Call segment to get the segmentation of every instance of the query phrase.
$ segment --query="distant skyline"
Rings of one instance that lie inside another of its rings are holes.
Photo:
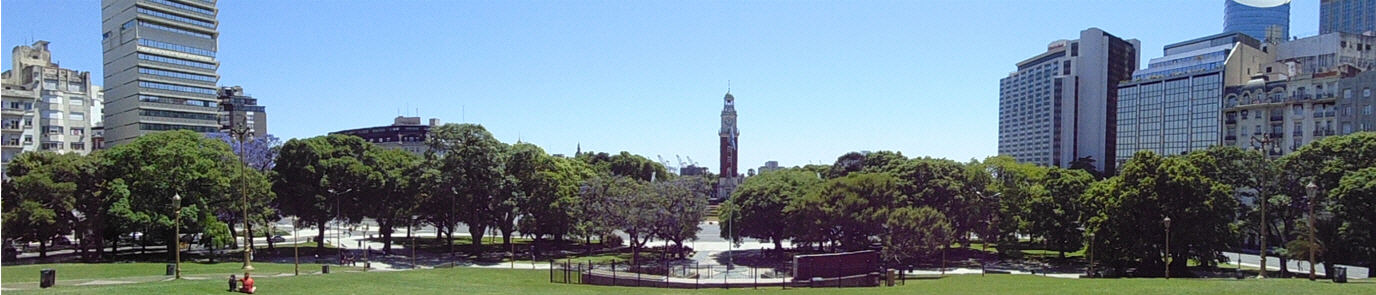
[[[249,1],[219,1],[219,85],[240,85],[269,109],[268,131],[282,138],[304,138],[341,130],[389,124],[397,114],[481,124],[503,142],[530,141],[552,154],[572,154],[580,142],[583,150],[614,153],[624,150],[651,158],[686,156],[715,171],[722,99],[729,79],[739,117],[741,171],[775,160],[782,166],[829,164],[845,152],[895,150],[911,157],[930,156],[962,161],[994,155],[997,149],[998,83],[1020,61],[1044,51],[1050,41],[1076,38],[1080,30],[1094,26],[1122,38],[1142,41],[1142,63],[1159,56],[1163,45],[1222,32],[1224,1],[952,1],[802,2],[760,1],[690,3],[650,1],[600,2],[337,1]],[[47,39],[56,63],[101,77],[100,1],[0,0],[0,40],[7,71],[12,47]],[[1318,33],[1318,0],[1291,3],[1291,36],[1308,37]]]

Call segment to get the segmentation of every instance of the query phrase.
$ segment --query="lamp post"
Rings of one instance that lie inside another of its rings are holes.
[[[181,279],[180,270],[180,222],[181,200],[179,193],[174,195],[173,199],[175,208],[174,216],[175,214],[174,223],[174,239],[172,244],[175,252],[174,256],[175,262],[174,279]]]
[[[293,241],[294,263],[294,275],[299,276],[299,235],[297,230],[299,223],[299,216],[294,216],[294,221],[292,225],[293,231]]]
[[[1164,260],[1165,262],[1165,279],[1169,280],[1170,276],[1170,265],[1171,261],[1170,246],[1170,235],[1171,219],[1168,217],[1164,217],[1163,221],[1166,231],[1166,238],[1165,236],[1166,243],[1165,252],[1166,256]]]
[[[1318,187],[1312,180],[1305,186],[1309,202],[1309,214],[1308,218],[1309,240],[1310,243],[1308,251],[1309,261],[1309,280],[1313,281],[1316,280],[1315,267],[1315,254],[1319,245],[1315,235],[1315,216],[1314,207],[1318,189]]]
[[[229,132],[238,142],[238,155],[240,160],[239,177],[240,191],[242,199],[244,228],[245,232],[245,246],[243,270],[247,273],[253,270],[251,264],[253,248],[252,243],[253,236],[250,223],[249,206],[245,170],[247,166],[244,150],[245,141],[246,137],[252,134],[252,130],[247,126],[234,118],[234,113],[238,112],[237,105],[232,99],[232,93],[221,91],[220,96],[221,104],[225,110],[229,112]]]
[[[1267,208],[1269,196],[1263,191],[1258,188],[1258,195],[1261,212],[1261,218],[1259,234],[1260,234],[1260,266],[1258,274],[1259,279],[1266,278],[1267,265],[1267,225],[1268,221],[1267,216]],[[1274,152],[1278,153],[1277,149],[1279,142],[1274,138],[1252,136],[1251,140],[1253,148],[1263,153],[1265,159],[1270,159],[1269,155]],[[1282,265],[1281,268],[1284,270],[1286,266]]]

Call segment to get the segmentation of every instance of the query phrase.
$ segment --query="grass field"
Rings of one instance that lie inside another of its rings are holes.
[[[773,288],[765,290],[735,289],[688,290],[556,284],[548,282],[548,271],[465,268],[395,272],[344,272],[325,275],[303,275],[299,277],[278,277],[264,276],[255,278],[261,294],[445,294],[449,293],[478,294],[758,294],[765,293],[790,294],[1116,294],[1376,294],[1376,282],[1369,279],[1343,284],[1292,279],[1244,280],[1204,279],[1106,279],[1090,280],[1062,279],[1023,275],[967,275],[925,280],[909,280],[905,286],[894,287],[833,289],[829,288],[780,290]],[[227,286],[221,275],[205,280],[158,281],[123,285],[81,286],[60,285],[44,290],[5,290],[7,294],[207,294],[224,293]],[[158,265],[122,264],[66,265],[48,266],[68,270],[67,275],[97,276],[112,275],[135,271],[158,271]],[[39,266],[3,267],[5,284],[11,283],[10,275],[21,274],[36,279]],[[208,265],[205,271],[235,270],[238,264]],[[290,271],[291,265],[265,265],[259,269]]]

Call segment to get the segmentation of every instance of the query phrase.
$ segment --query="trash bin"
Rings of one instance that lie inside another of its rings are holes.
[[[327,264],[323,264],[322,267],[322,274],[329,274],[330,272],[330,265]]]
[[[55,269],[42,269],[40,272],[41,276],[40,281],[40,288],[48,288],[54,286],[55,282]]]
[[[166,264],[166,268],[165,275],[170,276],[175,275],[176,273],[176,264]]]
[[[1346,267],[1335,266],[1333,275],[1331,277],[1334,283],[1347,283],[1347,271]]]

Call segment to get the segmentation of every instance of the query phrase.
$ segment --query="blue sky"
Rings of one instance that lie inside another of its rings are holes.
[[[1016,68],[1013,64],[1041,52],[1053,40],[1077,38],[1080,30],[1094,26],[1121,37],[1141,40],[1144,60],[1160,56],[1162,45],[1221,32],[1223,1],[1179,0],[1147,1],[742,1],[669,2],[653,1],[220,1],[220,85],[239,85],[268,107],[270,132],[284,138],[309,137],[339,130],[389,124],[397,114],[483,124],[503,142],[527,141],[544,147],[547,152],[571,154],[579,142],[585,151],[629,151],[650,157],[684,155],[717,172],[719,115],[729,79],[739,115],[741,171],[774,159],[786,166],[831,162],[846,151],[895,149],[906,155],[943,157],[962,161],[996,154],[998,81]],[[9,70],[10,48],[36,40],[47,40],[61,66],[101,74],[99,1],[4,0],[0,5],[4,67]],[[1308,36],[1317,34],[1318,0],[1292,3],[1291,35]]]

